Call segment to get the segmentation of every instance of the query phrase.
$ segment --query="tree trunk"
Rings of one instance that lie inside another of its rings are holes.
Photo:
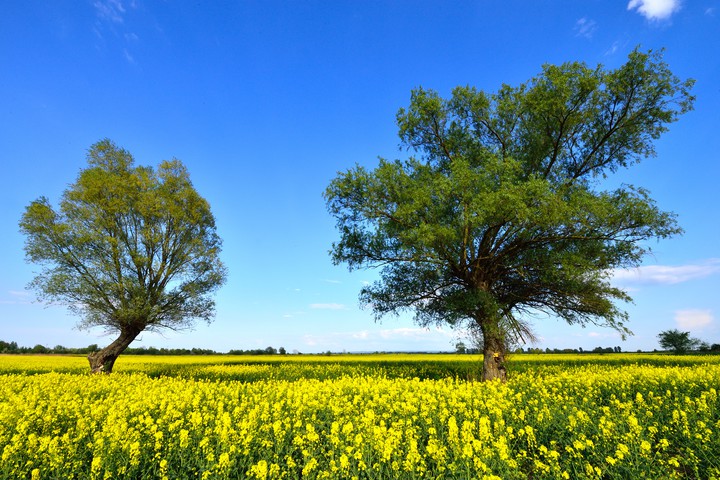
[[[103,373],[107,374],[111,373],[115,362],[117,358],[134,340],[142,330],[127,329],[121,330],[120,335],[116,340],[104,348],[96,352],[91,353],[87,356],[92,373]]]
[[[486,324],[481,325],[483,336],[483,372],[482,379],[485,381],[498,379],[502,382],[506,382],[505,355],[505,346],[504,337],[497,324]]]

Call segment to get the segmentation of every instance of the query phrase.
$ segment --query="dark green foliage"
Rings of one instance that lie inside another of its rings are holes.
[[[671,350],[676,354],[683,354],[689,351],[694,350],[701,346],[702,342],[698,339],[690,337],[690,332],[682,332],[676,329],[661,332],[658,336],[660,346],[666,350]]]
[[[19,353],[21,347],[19,347],[17,343],[13,341],[11,342],[7,342],[0,340],[0,353],[6,354]]]
[[[636,266],[649,251],[646,240],[670,237],[681,232],[673,214],[661,211],[644,189],[627,185],[608,191],[600,189],[599,179],[654,154],[653,143],[679,115],[692,109],[691,81],[682,81],[671,73],[659,53],[631,52],[627,63],[616,70],[592,69],[578,62],[545,66],[540,75],[517,87],[504,85],[495,95],[469,87],[457,87],[448,100],[428,89],[413,90],[409,108],[400,110],[397,119],[402,146],[416,154],[405,160],[383,160],[372,170],[359,166],[337,175],[325,192],[328,208],[337,221],[340,238],[330,250],[335,263],[346,263],[349,268],[380,268],[380,281],[361,290],[361,302],[372,307],[377,317],[406,310],[413,311],[419,324],[448,323],[454,326],[468,321],[479,328],[487,352],[530,335],[525,315],[545,311],[572,324],[594,323],[615,328],[624,335],[626,314],[616,306],[616,301],[630,301],[629,295],[610,284],[612,269]]]

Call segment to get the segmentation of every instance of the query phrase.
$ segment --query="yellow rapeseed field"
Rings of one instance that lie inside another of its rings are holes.
[[[232,478],[441,478],[532,479],[720,478],[720,363],[718,357],[659,357],[632,355],[593,356],[517,355],[511,360],[509,381],[505,384],[470,381],[467,373],[477,367],[477,356],[445,356],[249,357],[121,357],[113,375],[88,375],[83,357],[0,356],[0,479]],[[437,379],[441,371],[455,373]]]

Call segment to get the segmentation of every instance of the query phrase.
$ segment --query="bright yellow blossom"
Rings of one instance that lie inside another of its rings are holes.
[[[510,359],[508,383],[478,383],[457,378],[421,379],[411,362],[466,367],[466,357],[381,357],[383,366],[370,356],[334,360],[294,356],[279,364],[276,359],[252,359],[245,364],[222,365],[233,357],[183,358],[121,358],[113,376],[88,376],[74,357],[0,357],[0,478],[263,478],[524,478],[662,478],[690,471],[697,479],[718,477],[720,459],[708,452],[720,451],[720,414],[717,397],[720,359],[697,357],[661,357],[517,356]]]

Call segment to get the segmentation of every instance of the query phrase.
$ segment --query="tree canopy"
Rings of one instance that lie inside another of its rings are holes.
[[[596,323],[627,334],[626,315],[615,302],[631,300],[627,293],[611,284],[612,269],[636,266],[650,250],[646,240],[669,237],[681,232],[674,215],[660,210],[645,189],[627,185],[603,191],[601,179],[655,154],[653,143],[680,114],[692,109],[691,82],[678,79],[663,61],[661,52],[632,51],[626,63],[613,71],[576,62],[544,66],[539,75],[516,87],[505,85],[491,95],[471,87],[457,87],[446,100],[435,91],[419,88],[412,92],[409,106],[397,114],[401,146],[413,154],[405,160],[381,160],[374,170],[359,165],[337,175],[324,193],[330,213],[336,218],[340,239],[331,246],[334,263],[346,263],[349,268],[379,268],[379,280],[361,290],[361,303],[371,306],[378,317],[411,309],[420,325],[443,323],[471,326],[480,330],[484,344],[484,378],[502,378],[505,347],[509,342],[531,334],[526,316],[543,311],[573,324]]]
[[[690,332],[683,332],[677,329],[663,331],[658,334],[659,343],[662,348],[667,350],[671,350],[676,354],[682,354],[695,349],[703,343],[698,339],[690,337]]]
[[[81,170],[76,181],[64,192],[58,209],[54,209],[47,197],[41,197],[27,206],[19,227],[26,237],[25,250],[27,260],[43,266],[30,285],[42,300],[65,305],[81,318],[80,328],[99,326],[121,335],[109,346],[88,356],[92,370],[110,372],[117,357],[142,331],[179,330],[191,327],[196,320],[211,321],[214,315],[214,301],[211,295],[225,282],[226,270],[219,258],[221,243],[208,202],[200,196],[191,183],[187,169],[179,160],[163,161],[156,169],[135,165],[132,155],[106,139],[93,145],[87,153],[88,168]]]

